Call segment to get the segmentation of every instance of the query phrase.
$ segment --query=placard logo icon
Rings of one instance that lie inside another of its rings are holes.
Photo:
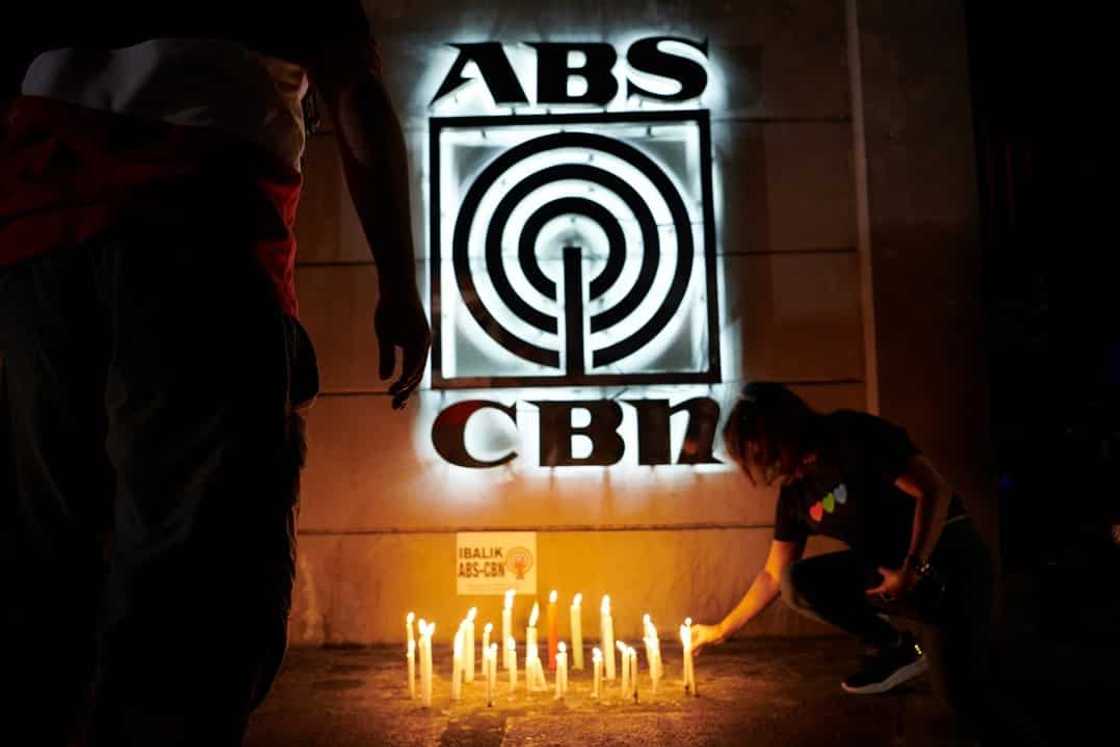
[[[509,549],[507,555],[509,568],[513,571],[517,580],[524,580],[526,575],[532,567],[534,562],[532,553],[529,549],[522,547],[514,547]]]

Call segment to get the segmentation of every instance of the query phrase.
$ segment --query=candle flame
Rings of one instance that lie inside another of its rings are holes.
[[[565,642],[560,642],[558,645],[558,651],[561,653],[565,653],[567,649]]]
[[[649,613],[645,613],[643,616],[643,623],[646,627],[647,626],[651,625],[651,617]]]
[[[535,627],[539,616],[539,604],[535,602],[532,608],[528,626],[531,627]]]
[[[507,610],[512,608],[513,598],[516,593],[514,589],[508,589],[505,593],[505,599],[504,606]]]
[[[414,612],[409,612],[406,617],[406,623],[411,625],[413,622],[415,618],[415,616]]]
[[[490,633],[493,629],[493,624],[488,622],[484,627],[484,632],[486,633]]]
[[[626,644],[621,641],[616,642],[616,647],[622,654],[626,655],[628,650]]]
[[[476,619],[477,611],[476,607],[471,607],[468,612],[467,618],[471,623]]]
[[[555,604],[557,600],[558,594],[556,590],[551,590],[549,597],[549,604]]]
[[[610,613],[610,599],[609,595],[604,595],[602,599],[601,606],[601,610],[602,614],[609,615]]]
[[[424,618],[420,618],[418,622],[419,629],[422,635],[424,634],[427,624]]]
[[[593,661],[601,661],[603,657],[600,648],[594,646],[592,655]]]
[[[688,617],[686,617],[684,624],[689,627],[693,626],[692,625],[692,618]]]
[[[576,607],[580,607],[582,603],[582,593],[576,593],[573,598],[572,604]]]
[[[511,635],[507,636],[506,643],[506,648],[512,650],[516,650],[516,642],[514,637]]]

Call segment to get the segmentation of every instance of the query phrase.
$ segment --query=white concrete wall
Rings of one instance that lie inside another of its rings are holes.
[[[537,470],[495,470],[471,477],[440,463],[421,443],[442,395],[427,388],[403,414],[390,411],[371,329],[377,279],[342,181],[332,134],[311,139],[300,219],[297,278],[303,316],[320,354],[324,392],[310,418],[311,452],[304,481],[299,572],[291,630],[293,643],[399,640],[408,609],[438,621],[446,637],[469,606],[478,605],[483,620],[496,620],[499,597],[455,597],[454,558],[456,529],[538,528],[540,591],[582,592],[591,600],[611,592],[620,636],[634,638],[643,612],[650,611],[668,632],[686,615],[714,621],[738,600],[764,557],[770,538],[775,494],[753,492],[735,471],[653,470],[586,470],[576,477]],[[421,281],[427,295],[427,106],[446,67],[429,74],[428,62],[444,43],[453,41],[590,40],[625,42],[643,33],[670,33],[711,40],[710,62],[723,73],[712,78],[704,105],[713,106],[713,155],[723,198],[717,207],[718,265],[724,281],[724,382],[706,391],[727,408],[745,379],[762,378],[791,382],[812,403],[824,409],[865,406],[863,328],[843,2],[578,2],[559,4],[414,1],[377,3],[367,8],[382,43],[387,80],[404,119],[413,168],[413,208]],[[796,634],[822,631],[777,605],[747,629],[746,634]],[[516,393],[481,391],[478,396],[513,401]],[[591,625],[595,604],[588,604],[585,625]]]

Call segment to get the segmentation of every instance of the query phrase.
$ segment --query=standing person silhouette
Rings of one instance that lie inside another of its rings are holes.
[[[985,744],[1000,744],[1014,729],[1017,745],[1038,743],[1037,732],[992,688],[988,663],[989,626],[992,603],[993,574],[989,555],[962,502],[927,457],[922,455],[903,429],[880,418],[856,411],[816,412],[788,388],[776,383],[759,382],[746,385],[723,430],[727,451],[755,487],[779,486],[773,539],[766,562],[737,606],[716,624],[693,626],[694,651],[725,640],[779,597],[799,613],[837,627],[858,638],[865,648],[861,666],[840,684],[845,691],[863,696],[884,693],[928,671],[937,693],[953,709],[962,738],[982,738]],[[801,558],[810,534],[829,536],[847,543],[848,550]],[[921,623],[922,641],[892,625],[891,616],[911,617]]]
[[[319,389],[309,338],[296,320],[293,223],[299,192],[304,129],[301,105],[311,80],[323,96],[336,129],[346,180],[378,269],[380,291],[374,316],[383,379],[392,377],[400,347],[401,372],[389,389],[394,409],[402,407],[423,377],[429,344],[429,329],[416,284],[405,149],[400,125],[381,81],[368,23],[357,0],[124,3],[111,1],[56,8],[46,3],[26,7],[18,39],[2,51],[4,108],[0,136],[0,525],[0,638],[6,641],[5,679],[19,686],[3,702],[5,730],[23,745],[240,745],[250,714],[266,695],[283,655],[294,568],[294,517],[304,450],[302,409]]]

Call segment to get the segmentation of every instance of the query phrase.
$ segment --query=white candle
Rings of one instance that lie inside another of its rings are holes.
[[[539,691],[547,688],[539,655],[537,630],[536,626],[539,616],[539,604],[535,602],[532,608],[526,633],[526,653],[525,666],[526,686],[529,691]]]
[[[600,692],[603,669],[603,659],[601,651],[597,646],[593,650],[593,680],[592,697],[596,698],[600,697]]]
[[[555,659],[556,678],[555,681],[555,699],[562,699],[565,694],[565,675],[567,667],[567,660],[566,645],[563,641],[558,644],[558,650]]]
[[[431,643],[435,628],[435,624],[419,620],[419,626],[421,649],[421,680],[422,700],[424,707],[430,707],[432,699],[432,654]]]
[[[628,653],[629,657],[630,677],[632,696],[635,703],[638,703],[638,659],[636,649],[630,647]]]
[[[407,643],[407,653],[408,685],[410,698],[415,699],[416,695],[416,643],[414,639],[410,639]]]
[[[629,679],[629,669],[628,650],[625,642],[619,641],[615,644],[620,653],[621,683],[620,691],[623,698],[628,697],[630,692]]]
[[[550,592],[547,610],[547,633],[549,670],[555,669],[556,663],[555,657],[558,650],[558,632],[557,605],[558,593],[555,589]]]
[[[453,670],[452,675],[451,698],[454,702],[460,700],[461,696],[462,681],[464,670],[463,664],[464,630],[462,625],[454,637],[453,648]]]
[[[482,668],[482,676],[485,681],[487,707],[491,707],[493,698],[491,672],[491,654],[489,646],[484,646],[482,650],[480,659]]]
[[[407,642],[415,644],[413,624],[415,617],[414,612],[409,612],[406,617]]]
[[[684,661],[683,665],[684,687],[686,694],[696,694],[695,689],[694,669],[692,653],[691,618],[686,618],[685,623],[681,626],[680,631]]]
[[[649,614],[643,616],[643,626],[645,630],[644,642],[645,642],[652,686],[652,692],[656,693],[662,674],[662,667],[658,634]]]
[[[465,675],[465,681],[469,682],[473,682],[475,678],[475,621],[477,613],[477,609],[473,606],[468,612],[464,625],[465,632],[463,646],[463,664]]]
[[[609,595],[604,595],[601,604],[601,645],[603,653],[605,666],[605,678],[612,681],[615,677],[614,642],[613,621],[611,616],[610,601]]]
[[[503,660],[503,665],[506,669],[510,668],[508,649],[504,644],[512,634],[512,607],[515,590],[510,589],[505,592],[505,597],[502,618],[502,639],[504,651]]]
[[[489,650],[491,633],[493,629],[492,623],[487,623],[484,627],[483,631],[481,652],[483,656],[484,670],[484,676],[485,674],[485,653]]]
[[[492,706],[494,697],[496,693],[497,681],[498,643],[490,643],[487,649],[487,657],[489,661],[487,676],[488,702],[488,706]]]
[[[517,663],[516,642],[512,635],[506,638],[506,662],[509,675],[509,690],[511,694],[515,693],[517,688]]]
[[[582,632],[582,593],[576,593],[573,598],[570,608],[570,622],[572,665],[573,670],[583,671],[584,666]]]

